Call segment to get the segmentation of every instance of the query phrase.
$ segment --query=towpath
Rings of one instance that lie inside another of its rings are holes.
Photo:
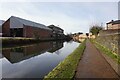
[[[75,78],[119,78],[117,74],[110,65],[101,54],[92,43],[88,40],[86,42],[86,48],[80,61],[78,65],[76,75],[75,73]]]

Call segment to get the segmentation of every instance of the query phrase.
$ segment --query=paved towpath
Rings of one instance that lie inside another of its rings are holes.
[[[88,40],[87,40],[86,44],[86,48],[80,61],[78,65],[77,70],[75,77],[76,78],[118,78],[118,75],[117,74],[110,65],[101,54],[92,43]]]

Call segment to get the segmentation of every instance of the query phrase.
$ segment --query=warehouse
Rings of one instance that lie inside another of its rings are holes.
[[[57,39],[59,39],[62,38],[60,39],[64,38],[64,30],[59,27],[58,27],[54,25],[50,25],[48,26],[51,30],[52,28],[53,35],[52,36]]]
[[[52,30],[46,26],[45,25],[34,22],[27,20],[19,18],[20,17],[11,16],[7,21],[3,23],[2,28],[3,37],[18,37],[33,38],[39,38],[41,39],[46,38],[51,38],[52,34]]]

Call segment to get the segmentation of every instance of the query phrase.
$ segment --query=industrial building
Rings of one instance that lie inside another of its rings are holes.
[[[48,26],[51,30],[52,28],[52,33],[53,33],[52,37],[59,39],[60,38],[64,38],[65,34],[64,36],[64,30],[54,25],[50,25]]]
[[[52,36],[52,29],[51,29],[46,26],[45,25],[34,22],[20,18],[19,17],[11,16],[8,20],[3,23],[2,27],[2,31],[3,35],[1,36],[6,37],[18,37],[33,38],[40,38],[38,39],[51,38]]]

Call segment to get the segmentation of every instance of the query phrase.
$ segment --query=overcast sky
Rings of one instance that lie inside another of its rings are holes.
[[[113,18],[113,20],[117,20],[118,18],[118,2],[4,2],[0,4],[0,19],[2,20],[6,20],[11,16],[16,16],[25,19],[29,20],[43,24],[47,26],[53,24],[60,27],[65,30],[65,33],[84,32],[89,32],[89,28],[91,24],[95,24],[95,23],[99,24],[103,23],[103,26],[105,26],[105,23],[111,21]]]

